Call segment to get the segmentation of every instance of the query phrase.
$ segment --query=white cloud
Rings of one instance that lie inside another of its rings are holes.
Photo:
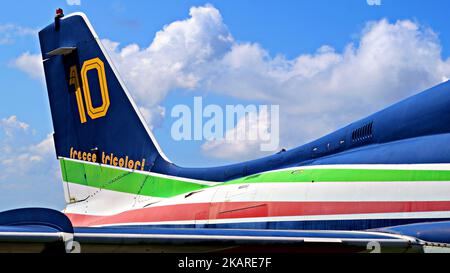
[[[13,115],[9,117],[1,119],[0,124],[0,128],[2,128],[3,129],[6,136],[7,137],[12,137],[15,131],[19,130],[23,130],[24,131],[28,130],[29,126],[28,124],[17,119],[17,116]]]
[[[44,83],[44,70],[42,62],[42,59],[40,54],[30,54],[29,52],[25,52],[17,58],[11,62],[11,65],[16,68],[23,71],[24,72],[29,76],[34,79],[36,79],[40,80]]]
[[[72,5],[77,5],[77,6],[81,5],[81,0],[66,0],[66,3],[69,5],[74,6]]]
[[[227,131],[223,139],[215,139],[206,141],[201,147],[204,153],[212,157],[227,159],[233,159],[238,158],[242,160],[250,159],[256,155],[260,155],[264,154],[261,150],[261,143],[267,142],[270,137],[279,137],[277,136],[272,136],[269,132],[271,128],[271,120],[269,115],[269,111],[260,111],[258,112],[249,112],[238,120],[235,127]]]
[[[44,139],[38,143],[29,147],[29,150],[33,155],[37,156],[41,156],[41,158],[49,155],[53,155],[55,154],[54,145],[53,135],[52,134],[48,134],[45,139]]]
[[[34,143],[32,135],[30,135],[30,125],[25,122],[21,121],[14,115],[0,120],[0,132],[4,131],[4,137],[0,137],[0,151],[2,152],[0,155],[0,166],[2,166],[3,174],[8,173],[16,173],[19,171],[25,171],[34,169],[36,166],[34,163],[42,161],[54,153],[53,141],[52,134],[47,135],[45,139]]]
[[[157,105],[157,106],[150,108],[143,107],[139,107],[139,110],[143,116],[145,120],[149,125],[151,130],[152,128],[161,124],[165,116],[165,108],[161,106]]]
[[[31,129],[28,124],[19,120],[15,115],[10,117],[1,119],[0,126],[0,171],[0,191],[2,194],[0,201],[0,210],[8,209],[19,204],[22,206],[39,206],[52,207],[58,209],[62,209],[64,204],[64,195],[62,190],[61,175],[58,162],[55,158],[54,148],[52,134],[47,135],[45,138],[36,140],[30,133]],[[1,135],[3,131],[4,136]]]
[[[35,29],[30,28],[21,26],[19,25],[9,23],[7,24],[0,24],[0,45],[13,44],[18,37],[29,36],[37,36],[38,31]]]
[[[219,11],[209,5],[201,7],[194,7],[190,9],[190,18],[182,21],[173,22],[157,33],[152,43],[146,48],[141,48],[137,45],[133,44],[120,48],[118,43],[107,40],[102,40],[117,66],[127,85],[140,105],[147,108],[156,107],[165,97],[169,91],[179,88],[192,90],[199,86],[199,81],[203,80],[205,74],[208,70],[207,66],[228,52],[233,42],[232,38],[223,22]]]
[[[267,99],[272,102],[280,102],[289,113],[301,115],[315,113],[322,115],[323,111],[343,112],[342,107],[359,110],[373,109],[404,97],[440,81],[443,76],[450,74],[449,61],[441,59],[441,49],[435,34],[409,21],[401,21],[391,24],[382,19],[382,21],[370,23],[362,35],[359,45],[349,44],[343,53],[336,53],[331,47],[322,47],[313,55],[301,55],[291,61],[279,56],[271,59],[264,50],[257,45],[237,44],[222,60],[221,73],[207,85],[213,90],[247,99],[254,97]]]

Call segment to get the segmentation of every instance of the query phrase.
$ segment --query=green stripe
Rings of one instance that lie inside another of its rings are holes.
[[[269,182],[387,182],[391,181],[398,182],[404,181],[408,182],[413,181],[450,181],[450,171],[434,170],[397,170],[375,169],[305,169],[299,170],[280,171],[258,174],[234,180],[226,184],[254,183]]]
[[[108,167],[104,165],[102,166],[89,164],[61,159],[60,162],[64,181],[77,184],[98,188],[126,193],[165,198],[205,188],[210,186],[160,177]]]
[[[165,198],[185,193],[210,187],[210,186],[173,179],[163,178],[146,174],[112,168],[105,165],[96,165],[60,159],[64,181],[98,188],[127,193],[149,196]],[[392,181],[396,182],[427,181],[450,181],[450,171],[434,170],[397,170],[375,169],[303,169],[301,170],[284,170],[258,174],[241,178],[224,183],[219,183],[215,186],[234,184],[279,182],[386,182]]]

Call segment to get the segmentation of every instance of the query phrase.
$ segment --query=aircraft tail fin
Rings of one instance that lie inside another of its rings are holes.
[[[54,139],[57,156],[61,163],[63,177],[66,182],[79,183],[89,185],[89,181],[97,179],[98,174],[92,174],[84,167],[71,167],[63,163],[69,161],[74,162],[78,161],[93,165],[107,165],[130,170],[149,171],[159,162],[168,162],[117,72],[108,55],[86,16],[82,13],[74,13],[64,17],[60,12],[55,18],[55,22],[51,24],[39,32],[39,36],[54,130]],[[80,199],[80,197],[73,198],[69,195],[69,199]],[[113,178],[105,180],[106,183]]]

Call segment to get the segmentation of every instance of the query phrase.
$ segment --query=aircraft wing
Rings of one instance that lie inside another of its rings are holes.
[[[7,211],[0,213],[0,252],[41,252],[54,251],[61,252],[72,248],[72,244],[74,231],[70,221],[63,213],[54,210],[38,208],[26,208]]]
[[[295,230],[262,230],[240,229],[202,229],[137,227],[99,227],[73,228],[68,218],[62,213],[54,210],[37,208],[30,208],[8,211],[0,213],[0,252],[62,252],[66,251],[85,252],[171,252],[179,253],[186,252],[207,252],[224,253],[249,252],[253,253],[300,252],[425,252],[434,251],[445,252],[450,250],[450,222],[441,222],[409,225],[366,231],[317,231]]]
[[[271,230],[223,229],[199,229],[123,228],[77,228],[75,232],[75,240],[81,244],[82,250],[90,252],[105,251],[115,245],[115,251],[122,252],[134,251],[157,252],[203,252],[230,253],[243,252],[257,253],[334,252],[353,252],[387,250],[391,252],[421,251],[421,244],[416,238],[379,232],[351,231],[305,231]]]

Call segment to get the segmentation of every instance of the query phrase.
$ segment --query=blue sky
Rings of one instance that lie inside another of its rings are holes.
[[[4,2],[0,14],[0,75],[2,98],[0,102],[0,210],[24,206],[45,206],[61,209],[64,205],[58,167],[49,137],[52,127],[45,86],[38,57],[39,51],[37,31],[51,22],[56,8],[62,7],[66,14],[77,11],[85,12],[99,35],[107,46],[133,96],[146,113],[147,119],[164,151],[172,161],[184,166],[219,165],[262,155],[253,143],[244,143],[244,151],[237,146],[205,145],[205,141],[174,141],[169,134],[174,119],[169,115],[172,107],[180,103],[192,105],[193,96],[202,96],[205,104],[280,104],[281,146],[289,148],[308,141],[435,84],[450,78],[450,29],[448,25],[449,1],[381,0],[381,6],[369,6],[365,0],[265,1],[163,1],[81,0],[81,5],[69,5],[64,1],[28,1]],[[162,39],[154,39],[159,31],[161,37],[175,40],[190,38],[190,44],[164,44]],[[180,63],[183,67],[172,73],[158,70],[161,66],[170,66]],[[128,71],[137,68],[143,78],[130,76]],[[157,84],[143,84],[143,79],[155,79]],[[150,65],[142,66],[141,59],[146,59]],[[146,48],[159,48],[150,54]],[[217,37],[229,37],[225,42]]]

